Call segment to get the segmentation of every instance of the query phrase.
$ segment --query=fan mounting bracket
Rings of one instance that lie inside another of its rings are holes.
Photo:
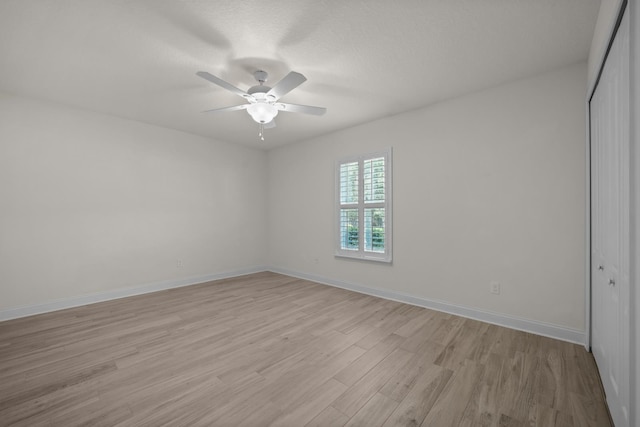
[[[264,84],[268,79],[268,74],[266,71],[260,70],[258,70],[253,73],[254,77],[260,84]]]

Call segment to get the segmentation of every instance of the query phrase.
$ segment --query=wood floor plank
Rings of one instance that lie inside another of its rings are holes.
[[[365,374],[362,378],[340,395],[332,405],[341,412],[351,417],[375,394],[388,382],[393,378],[394,374],[412,359],[412,354],[401,349],[396,349],[379,363]]]
[[[391,334],[378,344],[369,350],[351,364],[336,374],[335,378],[345,384],[349,386],[353,385],[371,369],[391,353],[400,343],[404,341],[404,338],[394,334]]]
[[[425,368],[421,374],[416,380],[412,388],[400,402],[398,406],[385,422],[383,427],[402,426],[417,426],[421,425],[427,415],[431,410],[436,401],[451,378],[453,372],[436,365],[431,364]]]
[[[412,316],[408,317],[409,321],[394,331],[395,334],[408,338],[414,334],[428,322],[432,319],[435,313],[434,311],[426,309],[418,309],[416,306]]]
[[[330,379],[319,386],[312,389],[293,400],[283,408],[284,413],[271,424],[274,426],[280,426],[284,427],[291,426],[301,426],[305,425],[318,415],[334,401],[339,396],[345,392],[348,387],[334,379]]]
[[[607,409],[603,400],[580,395],[575,393],[571,393],[570,397],[572,408],[571,414],[576,426],[594,427],[599,426],[610,426],[610,418]]]
[[[399,369],[392,379],[385,384],[380,390],[381,393],[397,401],[403,400],[419,379],[422,373],[433,365],[433,361],[442,350],[442,346],[428,342],[428,344],[421,348],[418,352],[414,353],[410,361]]]
[[[501,418],[501,408],[504,397],[505,389],[502,385],[501,379],[503,375],[502,370],[505,368],[506,360],[498,355],[491,353],[488,356],[484,365],[484,370],[479,381],[479,386],[470,397],[470,403],[465,410],[464,414],[467,420],[472,420],[474,424],[485,426],[498,426]]]
[[[333,378],[337,372],[354,363],[355,357],[361,351],[355,346],[351,346],[343,351],[318,364],[318,363],[307,364],[306,362],[275,381],[280,386],[272,391],[272,400],[284,406],[301,395],[308,392],[318,385],[323,383]]]
[[[474,362],[469,361],[457,369],[438,398],[436,402],[425,418],[422,424],[423,427],[434,426],[457,426],[464,416],[464,412],[468,405],[474,392],[479,385],[479,380],[482,375],[484,367]]]
[[[335,357],[341,357],[341,366],[345,367],[349,365],[364,354],[366,350],[354,344],[358,337],[353,337],[336,331],[332,331],[321,337],[309,345],[290,354],[284,358],[261,369],[257,370],[260,374],[268,378],[279,378],[292,372],[299,371],[304,372],[314,366],[324,366]]]
[[[568,413],[559,411],[552,408],[546,407],[543,405],[537,404],[529,419],[529,424],[532,425],[554,427],[568,427],[577,426],[574,422],[572,416]]]
[[[474,351],[478,342],[481,338],[481,329],[484,324],[470,319],[466,319],[462,325],[446,344],[441,354],[435,359],[434,363],[445,368],[452,369],[464,363]]]
[[[505,395],[501,402],[500,412],[512,418],[519,420],[527,420],[531,409],[536,403],[536,380],[540,367],[540,361],[538,357],[524,352],[516,352],[513,358],[508,359],[507,364],[502,371],[503,376],[501,385]]]
[[[349,421],[349,417],[339,411],[331,406],[328,406],[308,423],[304,427],[324,427],[328,426],[337,427],[342,427]]]
[[[349,421],[344,427],[373,427],[382,426],[386,420],[398,406],[398,402],[388,398],[380,393],[376,393]]]
[[[610,426],[595,362],[581,346],[269,272],[264,272],[64,310],[0,323],[0,426],[240,426],[244,425],[371,426],[437,426],[460,425],[499,426]]]

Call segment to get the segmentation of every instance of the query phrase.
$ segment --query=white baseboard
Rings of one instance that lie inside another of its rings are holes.
[[[0,310],[0,321],[8,320],[121,298],[191,285],[265,271],[269,271],[374,296],[436,310],[539,335],[579,344],[584,345],[586,332],[561,326],[473,308],[458,305],[397,292],[373,288],[366,286],[275,267],[257,266],[228,272],[151,283],[129,288],[121,289],[56,300],[44,303]]]
[[[96,293],[69,298],[59,299],[44,303],[0,310],[0,321],[7,320],[39,314],[106,301],[164,290],[203,283],[211,281],[234,277],[268,270],[268,268],[263,266],[258,266],[227,272],[217,273],[201,276],[190,277],[145,284],[134,287]]]
[[[275,267],[271,267],[267,269],[273,272],[303,279],[365,294],[435,310],[514,329],[582,345],[585,343],[585,331],[578,330],[548,323],[492,312],[410,295],[402,293],[368,287],[366,286],[289,270]]]

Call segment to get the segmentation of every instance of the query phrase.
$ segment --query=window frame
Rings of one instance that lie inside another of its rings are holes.
[[[338,159],[335,163],[335,207],[334,211],[335,231],[335,257],[348,258],[388,263],[392,263],[392,147],[383,150],[359,155],[348,156]],[[384,157],[384,172],[385,198],[384,202],[364,202],[364,162],[372,159]],[[364,224],[364,214],[365,208],[384,208],[384,252],[365,251]],[[358,203],[341,204],[341,164],[358,162]],[[358,210],[358,249],[343,249],[341,236],[341,210],[350,207]]]

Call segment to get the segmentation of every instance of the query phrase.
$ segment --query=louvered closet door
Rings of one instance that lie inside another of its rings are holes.
[[[592,300],[592,348],[602,380],[611,414],[616,427],[629,426],[629,239],[629,86],[629,13],[625,13],[605,65],[602,75],[590,104],[591,142],[591,160],[592,268],[591,296]]]

